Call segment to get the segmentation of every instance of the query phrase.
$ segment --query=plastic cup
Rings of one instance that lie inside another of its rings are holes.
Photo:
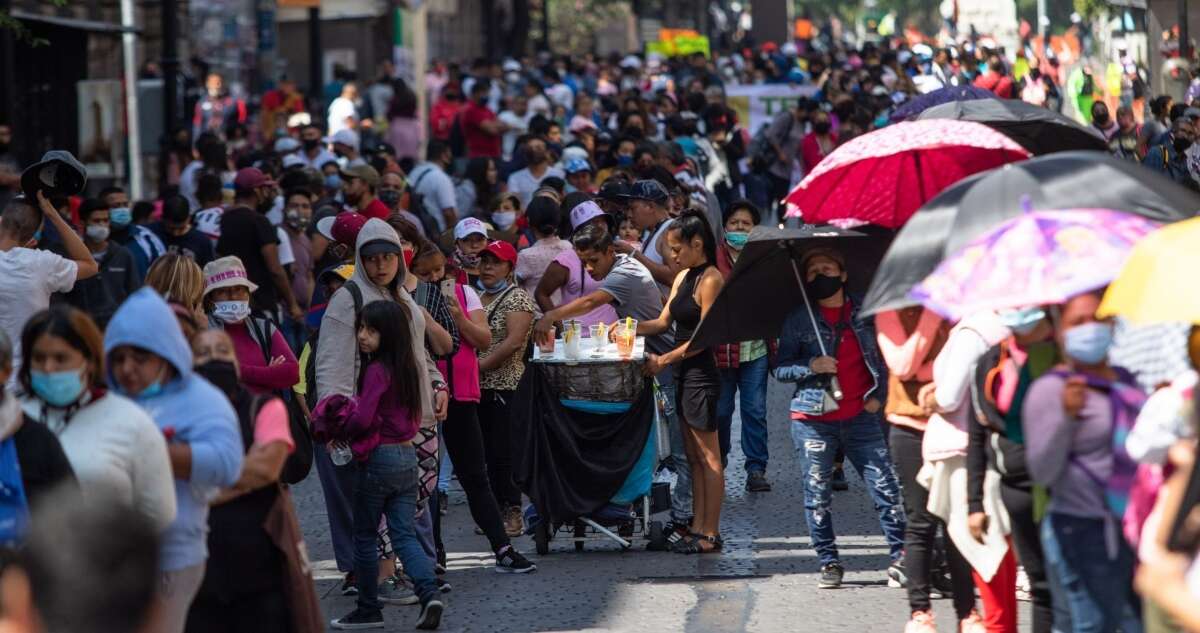
[[[555,338],[556,328],[552,326],[549,331],[543,338],[538,340],[538,346],[541,357],[547,357],[553,355],[555,350]]]
[[[604,324],[598,324],[589,326],[589,332],[594,350],[598,352],[606,345],[608,336],[607,326]]]
[[[631,320],[629,322],[623,320],[618,322],[615,337],[618,353],[622,359],[627,360],[631,358],[636,338],[637,320]]]

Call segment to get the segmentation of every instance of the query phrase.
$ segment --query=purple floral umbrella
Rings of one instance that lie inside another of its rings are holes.
[[[910,292],[910,296],[944,317],[954,320],[976,313],[1028,306],[1064,303],[1070,297],[1106,286],[1117,276],[1134,244],[1159,226],[1141,217],[1106,209],[1071,209],[1027,212],[996,227],[941,263],[935,270]]]

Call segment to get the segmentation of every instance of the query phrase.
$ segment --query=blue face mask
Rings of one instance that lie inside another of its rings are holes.
[[[617,155],[617,165],[623,167],[631,166],[633,163],[633,156],[629,155]]]
[[[502,292],[509,287],[510,283],[507,279],[503,279],[494,286],[489,287],[481,280],[478,281],[476,285],[480,291],[490,295]]]
[[[84,391],[83,377],[84,368],[54,372],[48,372],[30,371],[31,388],[37,396],[48,404],[55,407],[65,407],[77,401]]]
[[[160,394],[163,388],[161,382],[162,381],[155,381],[142,390],[140,393],[135,396],[138,399],[150,398]]]
[[[325,177],[324,182],[327,189],[333,190],[340,189],[342,185],[341,177],[337,174],[330,174]]]
[[[40,242],[43,236],[43,231],[40,227],[34,234],[32,238],[33,242]]]
[[[998,316],[1003,325],[1017,334],[1021,335],[1030,334],[1045,317],[1045,312],[1040,307],[1030,307],[1000,312]]]
[[[730,247],[740,250],[744,248],[748,241],[749,236],[749,232],[725,232],[725,240]]]
[[[131,210],[126,207],[119,207],[110,209],[110,222],[113,226],[122,227],[129,225],[132,220]]]
[[[1064,352],[1072,359],[1080,363],[1088,365],[1097,365],[1106,359],[1113,340],[1113,329],[1111,325],[1106,323],[1092,322],[1072,327],[1064,332]]]

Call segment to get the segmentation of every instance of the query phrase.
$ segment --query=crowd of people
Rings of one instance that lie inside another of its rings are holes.
[[[94,508],[84,565],[119,559],[130,575],[103,591],[123,592],[131,631],[323,631],[288,488],[314,471],[322,489],[342,595],[357,596],[354,610],[331,621],[333,629],[382,628],[384,604],[419,605],[418,629],[438,628],[451,586],[441,534],[452,475],[466,494],[471,519],[493,553],[497,573],[526,574],[538,568],[516,548],[527,529],[513,466],[525,448],[513,442],[511,407],[534,346],[573,319],[587,327],[632,318],[646,341],[644,367],[664,395],[673,479],[666,547],[679,554],[719,554],[724,547],[720,521],[736,399],[747,491],[768,494],[767,376],[796,386],[787,421],[802,471],[774,476],[803,488],[806,526],[820,565],[819,588],[838,588],[844,580],[831,497],[846,486],[846,459],[864,479],[889,551],[888,583],[906,588],[912,614],[907,633],[935,631],[930,599],[953,596],[957,631],[1016,632],[1018,596],[1032,601],[1032,631],[1139,631],[1154,612],[1194,629],[1198,613],[1158,594],[1171,583],[1139,582],[1146,609],[1133,591],[1135,553],[1115,530],[1106,497],[1117,429],[1132,428],[1127,455],[1143,463],[1190,469],[1195,433],[1188,412],[1195,369],[1185,368],[1152,408],[1128,371],[1107,364],[1113,325],[1096,317],[1099,294],[950,321],[920,306],[866,316],[849,282],[851,251],[809,249],[798,264],[808,299],[774,337],[693,349],[692,336],[730,279],[755,227],[783,220],[785,194],[841,145],[890,123],[890,114],[914,97],[941,87],[971,85],[1053,109],[1076,97],[1056,59],[967,41],[941,48],[903,43],[818,47],[788,42],[718,57],[586,56],[437,65],[416,89],[396,78],[388,64],[368,86],[340,75],[327,105],[310,108],[288,81],[250,105],[229,95],[218,75],[208,77],[190,129],[180,128],[170,187],[151,200],[132,200],[120,186],[74,195],[0,178],[0,377],[7,383],[0,400],[0,541],[28,540],[5,575],[27,584],[0,582],[1,619],[67,626],[82,619],[45,580],[56,563],[55,516],[69,511],[55,495],[77,494]],[[1095,99],[1084,115],[1117,157],[1141,163],[1194,190],[1200,182],[1200,94],[1186,103],[1162,97],[1118,104]],[[725,86],[741,83],[813,84],[818,90],[751,131],[726,101]],[[822,409],[805,397],[814,376],[837,377],[840,407]],[[427,130],[418,125],[417,88],[432,97]],[[1200,366],[1200,335],[1193,333],[1186,349]],[[151,585],[134,579],[151,567],[158,577]]]

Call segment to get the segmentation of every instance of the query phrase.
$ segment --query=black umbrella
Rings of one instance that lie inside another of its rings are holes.
[[[1157,222],[1168,223],[1191,217],[1200,211],[1200,196],[1153,171],[1131,162],[1114,158],[1106,153],[1071,150],[1007,165],[966,178],[945,190],[919,210],[899,232],[882,262],[864,301],[864,312],[870,313],[918,304],[907,296],[910,289],[934,270],[944,257],[957,252],[968,243],[1004,221],[1021,213],[1025,200],[1032,209],[1103,208],[1129,212]]]
[[[1092,127],[1082,125],[1073,119],[1048,109],[1036,106],[1020,100],[1004,99],[978,99],[966,101],[958,101],[932,107],[921,112],[917,119],[952,119],[976,122],[989,126],[1012,139],[1036,155],[1073,150],[1087,150],[1106,151],[1107,143],[1099,131]]]
[[[984,99],[993,100],[998,98],[995,94],[988,90],[970,85],[962,85],[958,86],[947,86],[915,97],[896,108],[889,117],[891,123],[915,119],[922,112],[932,107],[953,102]]]
[[[731,274],[692,339],[693,344],[706,347],[717,344],[778,337],[784,321],[792,310],[803,304],[803,291],[797,279],[799,263],[805,253],[813,248],[834,247],[845,255],[851,292],[861,292],[867,285],[886,249],[893,232],[876,227],[862,227],[861,232],[826,226],[807,226],[800,229],[784,230],[759,226],[754,229]]]

